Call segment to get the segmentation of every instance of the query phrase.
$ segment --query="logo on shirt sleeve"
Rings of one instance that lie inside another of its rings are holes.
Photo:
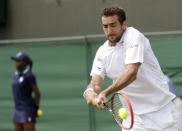
[[[97,58],[98,61],[101,62],[102,62],[102,59],[101,58]]]
[[[102,71],[102,68],[101,67],[97,67],[98,70],[101,71]]]
[[[130,45],[129,48],[133,48],[138,47],[138,44],[134,44],[136,45]]]

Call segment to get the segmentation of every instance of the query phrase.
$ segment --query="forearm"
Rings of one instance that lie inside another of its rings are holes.
[[[103,81],[101,77],[97,75],[96,75],[92,76],[92,78],[90,84],[88,85],[86,90],[85,90],[83,95],[87,103],[88,104],[92,104],[92,102],[97,95],[101,92],[101,86]]]
[[[91,81],[87,87],[87,88],[84,92],[84,97],[88,94],[93,93],[91,94],[95,93],[93,94],[99,94],[101,91],[101,86],[103,81],[101,77],[97,75],[94,75],[91,80]]]
[[[41,97],[40,92],[35,92],[34,95],[34,101],[37,107],[39,107],[40,103],[40,101]]]
[[[138,74],[127,72],[129,71],[127,71],[123,73],[116,82],[112,84],[107,88],[103,91],[106,95],[106,96],[110,95],[110,94],[118,91],[124,88],[133,82],[136,78],[136,75]]]
[[[88,88],[92,88],[95,93],[98,94],[101,92],[101,88],[99,84],[96,84],[92,82],[87,86],[87,90]]]
[[[39,106],[40,104],[40,96],[36,96],[34,99],[36,106]]]

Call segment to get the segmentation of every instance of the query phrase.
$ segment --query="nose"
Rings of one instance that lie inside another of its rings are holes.
[[[108,35],[112,35],[113,33],[112,29],[110,28],[112,27],[108,27],[107,31],[108,33]]]

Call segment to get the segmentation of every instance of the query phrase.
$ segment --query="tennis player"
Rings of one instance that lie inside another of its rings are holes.
[[[173,100],[176,96],[170,92],[167,82],[158,62],[158,61],[153,52],[148,39],[139,31],[133,27],[128,27],[127,24],[125,12],[123,9],[117,6],[113,6],[104,9],[101,14],[101,18],[103,30],[108,40],[97,50],[93,64],[92,68],[91,73],[92,78],[90,83],[84,93],[85,100],[88,104],[98,108],[99,109],[105,109],[104,104],[107,100],[107,96],[113,93],[118,92],[125,94],[130,98],[133,107],[135,120],[134,122],[134,126],[130,131],[178,131],[178,127],[177,123],[178,119],[177,112]],[[113,80],[113,84],[112,84],[103,90],[101,88],[105,76]],[[99,101],[94,99],[97,97]],[[127,120],[126,122],[123,124],[127,124]]]
[[[32,72],[32,67],[33,63],[30,57],[25,53],[20,52],[16,54],[17,55],[10,58],[15,61],[16,67],[16,71],[13,77],[12,83],[13,97],[14,95],[15,110],[13,120],[14,126],[14,130],[17,131],[35,131],[35,125],[36,121],[37,111],[39,107],[40,99],[40,94],[39,90],[37,86],[36,79],[35,75]]]

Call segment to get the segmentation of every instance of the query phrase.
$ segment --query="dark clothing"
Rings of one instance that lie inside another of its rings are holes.
[[[15,72],[15,75],[13,77],[12,85],[14,101],[15,105],[15,110],[22,111],[32,111],[32,112],[36,111],[36,107],[37,108],[32,96],[32,88],[35,84],[36,86],[36,79],[35,77],[29,69],[27,69],[21,74],[17,72]]]
[[[20,124],[29,123],[36,123],[36,112],[30,111],[23,111],[15,110],[13,118],[13,122],[16,123],[22,123]]]

